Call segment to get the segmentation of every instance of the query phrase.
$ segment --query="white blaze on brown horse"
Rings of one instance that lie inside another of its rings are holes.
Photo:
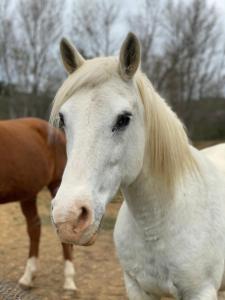
[[[37,268],[37,259],[39,252],[39,246],[41,230],[41,224],[37,208],[36,197],[39,191],[46,186],[54,198],[60,183],[66,161],[65,142],[64,134],[59,130],[53,128],[45,121],[33,118],[24,118],[22,119],[0,121],[0,156],[1,160],[0,175],[0,204],[16,201],[20,202],[21,209],[25,217],[27,225],[27,229],[30,241],[29,257],[27,263],[24,274],[19,281],[22,286],[30,287],[34,284],[32,280]],[[65,279],[64,288],[73,290],[77,289],[73,280],[74,274],[74,270],[72,262],[72,246],[63,244],[62,243],[65,262]]]

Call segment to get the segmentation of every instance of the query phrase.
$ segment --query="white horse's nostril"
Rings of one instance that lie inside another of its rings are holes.
[[[72,208],[65,213],[62,212],[62,208],[57,204],[54,208],[52,213],[53,217],[53,223],[54,223],[61,241],[68,243],[73,243],[78,244],[83,236],[86,244],[86,239],[90,239],[93,234],[91,230],[93,223],[93,213],[92,208],[89,201],[83,200],[81,201],[76,201]]]

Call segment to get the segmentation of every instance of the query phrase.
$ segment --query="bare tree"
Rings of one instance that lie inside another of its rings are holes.
[[[54,74],[55,69],[54,48],[61,34],[62,26],[61,27],[62,21],[61,7],[62,1],[48,0],[40,0],[36,1],[30,0],[19,0],[18,7],[19,17],[16,24],[17,28],[17,36],[16,45],[14,49],[15,62],[15,66],[18,82],[35,95],[36,95],[45,88],[44,87],[48,82],[48,78]]]
[[[17,116],[18,107],[14,100],[13,93],[15,89],[13,77],[13,73],[12,54],[13,50],[14,38],[13,22],[9,12],[10,8],[12,4],[11,2],[6,0],[2,0],[0,3],[0,63],[1,69],[0,67],[1,73],[0,71],[1,77],[1,93],[5,96],[7,96],[7,107],[4,107],[5,111],[7,109],[9,117],[13,118]]]
[[[2,0],[0,3],[0,51],[1,71],[1,79],[5,84],[9,84],[12,80],[11,76],[9,60],[10,54],[11,45],[13,38],[12,22],[9,16],[8,10],[11,2],[10,1]]]
[[[92,1],[85,0],[81,1],[72,3],[72,23],[70,32],[72,38],[81,52],[84,56],[89,57],[104,55],[109,55],[114,53],[117,48],[117,40],[115,39],[116,35],[113,34],[114,27],[119,17],[119,8],[115,1],[111,0],[94,0]]]
[[[218,15],[214,7],[209,5],[206,0],[192,0],[187,5],[179,3],[177,4],[170,1],[165,10],[164,18],[165,22],[163,24],[165,31],[165,42],[164,47],[165,51],[163,55],[162,73],[159,77],[158,89],[172,90],[171,101],[175,98],[174,90],[177,92],[177,101],[184,102],[189,102],[194,99],[197,99],[221,92],[217,89],[221,86],[222,72],[224,71],[221,67],[221,62],[224,66],[223,46],[220,39],[223,33],[220,28],[219,24]]]
[[[127,21],[129,29],[137,34],[141,42],[142,48],[142,59],[143,65],[142,67],[144,71],[148,73],[154,82],[154,73],[153,71],[157,57],[156,53],[159,52],[160,34],[160,23],[162,6],[160,1],[154,0],[141,0],[139,3],[140,10],[136,14],[127,16]]]
[[[139,10],[137,14],[128,18],[128,23],[130,28],[137,33],[141,40],[142,48],[143,69],[149,76],[159,91],[165,94],[170,101],[176,103],[180,102],[182,103],[201,98],[211,95],[220,94],[223,87],[224,63],[225,65],[224,50],[224,33],[221,29],[223,27],[219,20],[218,13],[213,5],[209,5],[207,1],[203,0],[192,0],[187,3],[183,1],[173,1],[169,0],[162,2],[154,0],[142,0]]]

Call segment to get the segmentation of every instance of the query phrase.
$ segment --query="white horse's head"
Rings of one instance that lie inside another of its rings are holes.
[[[165,102],[155,91],[147,78],[139,71],[140,59],[140,43],[134,34],[129,33],[121,48],[119,60],[113,57],[92,59],[86,61],[70,43],[63,39],[61,43],[61,52],[64,65],[69,75],[57,93],[52,111],[52,119],[58,118],[65,131],[67,139],[67,153],[68,159],[60,187],[52,205],[52,216],[59,235],[62,241],[84,245],[90,244],[95,240],[95,236],[104,213],[106,205],[114,197],[120,186],[125,187],[133,183],[142,170],[143,164],[148,167],[153,178],[160,180],[160,185],[171,188],[186,167],[194,163],[189,151],[187,137],[181,123]]]
[[[144,111],[142,103],[138,99],[138,92],[132,80],[140,64],[140,46],[136,36],[130,33],[122,45],[119,60],[113,57],[105,58],[97,58],[85,61],[75,48],[63,38],[61,45],[61,53],[64,65],[69,75],[57,94],[53,110],[53,115],[58,114],[61,125],[65,130],[67,141],[67,152],[68,160],[60,187],[52,205],[52,216],[59,235],[62,241],[84,245],[92,243],[104,213],[106,204],[113,198],[121,185],[129,185],[138,175],[142,167],[144,151],[144,133],[145,129],[144,122]]]

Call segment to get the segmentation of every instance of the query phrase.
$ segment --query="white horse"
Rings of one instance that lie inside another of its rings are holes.
[[[107,204],[121,187],[125,200],[120,210],[115,227],[114,238],[120,262],[123,268],[128,296],[133,300],[158,300],[162,296],[172,296],[176,299],[189,300],[217,300],[217,291],[225,285],[224,267],[225,251],[225,179],[223,175],[204,154],[189,145],[187,136],[179,119],[154,89],[149,81],[139,70],[140,60],[140,46],[135,34],[129,33],[121,48],[119,59],[113,57],[85,60],[65,38],[61,42],[61,53],[64,65],[69,75],[57,93],[52,111],[52,119],[57,119],[66,132],[68,160],[60,187],[56,196],[52,203],[52,216],[60,238],[64,242],[86,245],[93,243]]]

